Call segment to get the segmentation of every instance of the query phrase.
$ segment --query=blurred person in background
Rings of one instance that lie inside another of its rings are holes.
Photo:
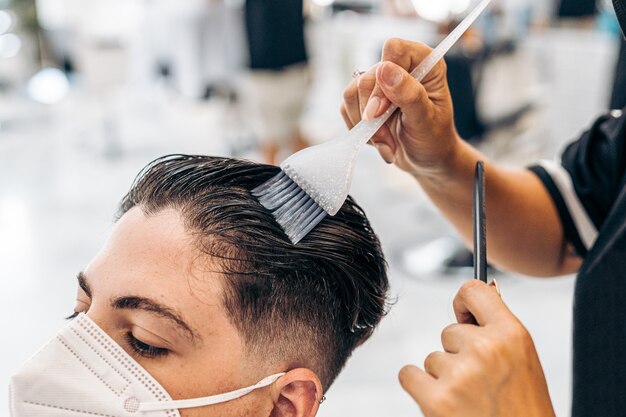
[[[302,0],[245,0],[245,20],[249,50],[249,60],[251,92],[255,114],[257,135],[260,140],[265,161],[270,164],[279,164],[281,151],[289,155],[310,145],[301,132],[300,123],[307,99],[310,82],[307,51],[305,39],[305,25]]]
[[[573,417],[622,417],[626,408],[626,272],[626,115],[623,109],[600,116],[578,139],[567,146],[558,161],[545,161],[521,170],[508,169],[491,162],[486,163],[487,226],[491,262],[506,269],[533,276],[548,277],[577,273],[573,313],[574,321],[573,406]],[[453,303],[457,323],[444,328],[441,337],[443,351],[432,352],[424,361],[424,370],[411,365],[400,372],[400,382],[418,404],[426,417],[462,416],[553,417],[554,413],[544,374],[532,338],[524,326],[511,312],[493,288],[475,280],[463,286]],[[474,171],[477,161],[487,159],[459,136],[454,124],[454,113],[443,60],[420,84],[409,74],[432,50],[423,44],[395,39],[386,42],[381,63],[360,76],[346,88],[341,113],[348,127],[352,129],[362,118],[369,120],[379,116],[393,103],[400,109],[372,140],[384,160],[411,174],[469,244],[472,240],[473,226],[472,216]],[[626,34],[626,0],[612,0],[622,29]]]
[[[240,10],[234,7],[230,7],[220,0],[188,0],[182,3],[174,0],[155,0],[145,7],[145,14],[142,25],[142,43],[135,49],[140,51],[141,57],[135,64],[139,69],[137,78],[151,82],[157,77],[163,78],[176,93],[188,99],[202,99],[216,93],[227,92],[234,83],[231,76],[238,71],[238,49],[243,49],[243,39],[238,46],[238,21],[232,16],[239,16]]]
[[[569,19],[579,25],[584,25],[592,26],[594,23],[594,18],[597,12],[597,0],[560,0],[557,10],[558,17],[562,19]]]

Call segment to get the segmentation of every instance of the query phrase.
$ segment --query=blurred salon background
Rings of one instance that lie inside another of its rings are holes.
[[[436,45],[474,3],[470,0],[150,0],[0,0],[0,322],[1,328],[0,383],[7,386],[9,378],[36,349],[54,335],[74,306],[76,273],[96,254],[108,235],[117,204],[139,170],[153,158],[169,153],[201,153],[277,163],[298,149],[332,139],[346,132],[339,111],[343,90],[356,70],[366,70],[378,61],[385,39],[398,37]],[[559,149],[600,114],[626,105],[626,50],[609,0],[494,0],[490,9],[446,58],[459,132],[493,159],[512,166],[523,166],[540,159],[553,159]],[[396,373],[406,363],[422,364],[426,354],[440,348],[440,329],[453,320],[450,303],[461,282],[472,277],[470,254],[410,177],[385,164],[372,149],[364,150],[357,165],[352,193],[366,210],[386,249],[396,304],[371,341],[357,351],[327,396],[319,416],[416,416],[420,411],[397,383]],[[505,299],[533,334],[546,372],[557,415],[568,416],[570,407],[572,278],[532,279],[495,270]],[[7,395],[0,395],[0,416],[8,416]]]

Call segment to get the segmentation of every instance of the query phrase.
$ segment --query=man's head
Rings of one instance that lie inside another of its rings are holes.
[[[354,349],[366,340],[385,313],[388,285],[385,262],[378,240],[361,209],[350,198],[336,217],[328,217],[298,245],[293,246],[269,213],[249,192],[277,173],[278,168],[234,160],[199,156],[170,156],[155,161],[143,170],[121,203],[118,222],[107,244],[81,275],[77,311],[84,311],[139,361],[175,399],[201,397],[248,386],[270,374],[289,371],[268,389],[256,391],[240,400],[207,408],[182,411],[183,416],[211,415],[314,416],[321,394],[333,381]]]

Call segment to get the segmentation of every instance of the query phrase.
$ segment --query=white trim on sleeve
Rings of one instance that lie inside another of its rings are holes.
[[[562,196],[582,242],[588,251],[598,238],[598,231],[589,216],[576,193],[570,174],[558,163],[553,161],[545,160],[538,164],[545,169],[552,179],[559,190]]]

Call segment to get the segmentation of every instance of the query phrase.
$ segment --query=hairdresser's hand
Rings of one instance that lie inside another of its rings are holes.
[[[385,43],[382,56],[382,62],[354,80],[344,91],[344,101],[341,107],[341,114],[350,129],[362,119],[372,119],[384,113],[392,102],[400,107],[401,112],[394,115],[372,140],[383,158],[389,163],[395,163],[402,169],[416,175],[427,174],[436,174],[444,170],[447,160],[451,158],[459,139],[454,126],[452,102],[448,86],[445,63],[441,60],[420,84],[409,74],[431,53],[431,48],[423,44],[396,39],[391,39]]]
[[[475,280],[463,286],[454,300],[454,309],[458,322],[446,328],[442,334],[442,342],[445,352],[435,352],[429,355],[424,364],[424,371],[414,366],[408,366],[402,369],[399,376],[402,385],[418,404],[426,417],[555,417],[542,368],[532,340],[528,332],[502,301],[494,288]]]

